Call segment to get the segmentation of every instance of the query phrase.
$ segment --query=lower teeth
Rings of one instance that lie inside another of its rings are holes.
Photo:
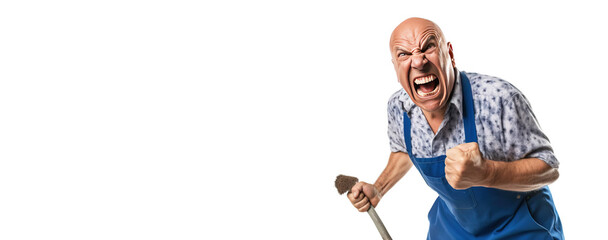
[[[423,97],[428,96],[434,94],[437,90],[439,88],[435,88],[433,91],[426,93],[422,92],[419,88],[417,91],[418,95],[422,96]]]

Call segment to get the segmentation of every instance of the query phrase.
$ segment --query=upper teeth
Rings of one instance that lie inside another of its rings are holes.
[[[424,84],[430,82],[435,79],[434,75],[429,75],[427,76],[418,78],[414,80],[414,83],[417,84]]]

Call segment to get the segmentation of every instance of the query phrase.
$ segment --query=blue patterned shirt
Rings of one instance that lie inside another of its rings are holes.
[[[544,161],[554,168],[558,168],[559,162],[555,157],[548,138],[541,130],[529,103],[523,94],[516,88],[506,81],[495,77],[474,73],[464,72],[470,81],[473,94],[475,113],[475,120],[479,146],[482,154],[486,159],[501,161],[513,161],[525,158],[538,158]],[[413,154],[418,157],[428,158],[446,154],[447,150],[464,142],[464,129],[462,115],[462,98],[460,73],[457,77],[448,108],[438,131],[434,134],[419,107],[415,105],[405,91],[401,89],[392,95],[388,103],[388,135],[392,152],[407,152],[403,132],[403,114],[405,110],[411,120],[411,130]]]

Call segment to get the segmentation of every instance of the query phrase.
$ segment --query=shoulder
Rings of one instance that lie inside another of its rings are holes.
[[[491,97],[489,98],[509,99],[517,95],[521,95],[521,92],[513,85],[509,82],[500,78],[492,76],[471,72],[464,72],[470,81],[472,90],[474,95],[483,98]]]
[[[400,106],[402,105],[401,103],[406,100],[410,98],[409,97],[405,91],[405,90],[401,88],[390,96],[388,103],[389,108],[394,107]]]
[[[391,95],[388,102],[387,109],[389,117],[389,123],[394,121],[391,121],[391,119],[397,120],[395,119],[399,118],[397,117],[402,115],[404,110],[403,107],[403,101],[409,98],[407,94],[404,89],[400,89]]]

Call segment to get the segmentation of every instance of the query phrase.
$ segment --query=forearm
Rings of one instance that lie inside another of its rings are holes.
[[[388,164],[384,170],[380,175],[374,184],[374,186],[380,191],[381,197],[385,194],[406,174],[413,165],[410,159],[408,154],[403,152],[392,152],[389,158]]]
[[[483,185],[486,187],[495,188],[504,190],[525,192],[538,189],[555,181],[559,177],[559,173],[557,169],[553,168],[540,159],[534,158],[528,158],[510,162],[486,160],[488,171],[486,184]]]

